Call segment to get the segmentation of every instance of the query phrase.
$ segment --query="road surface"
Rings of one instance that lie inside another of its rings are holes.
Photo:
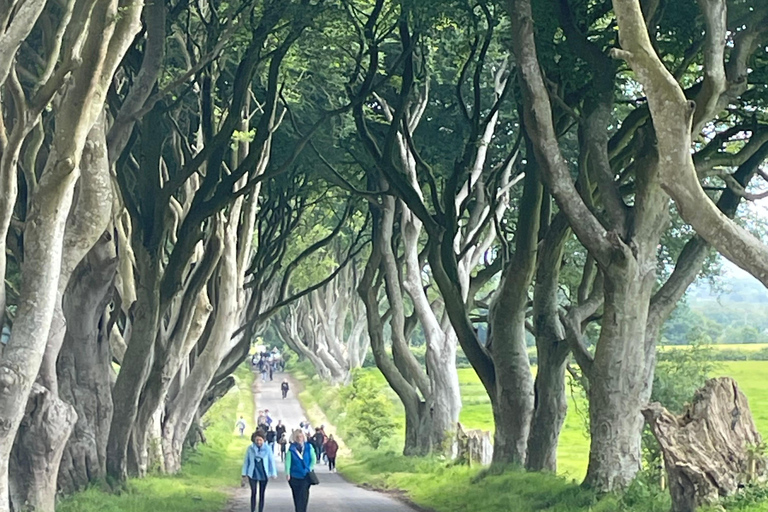
[[[362,489],[344,481],[340,475],[329,473],[326,465],[318,464],[316,469],[321,484],[311,488],[308,512],[415,512],[412,508],[393,498],[376,492]],[[292,390],[284,401],[281,397],[280,386],[282,376],[276,373],[274,381],[262,383],[259,375],[254,386],[255,410],[268,409],[275,423],[281,419],[289,430],[298,428],[299,424],[304,418],[304,413]],[[279,476],[276,480],[270,480],[266,490],[265,512],[294,512],[290,489],[286,480],[283,465],[277,456]],[[227,507],[226,512],[250,512],[250,490],[239,488]]]

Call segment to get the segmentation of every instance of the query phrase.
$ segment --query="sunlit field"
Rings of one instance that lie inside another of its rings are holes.
[[[586,402],[577,389],[573,391],[569,390],[569,406],[558,449],[558,472],[569,478],[580,480],[585,475],[588,461],[589,445],[584,417],[587,413]],[[734,378],[748,398],[757,427],[764,436],[768,436],[768,367],[768,361],[738,361],[721,363],[720,369],[715,376],[730,376]],[[459,373],[462,393],[463,407],[460,420],[465,427],[493,430],[493,419],[489,400],[479,379],[473,369],[460,369]]]
[[[709,345],[713,350],[724,351],[757,352],[768,348],[768,343],[738,343],[736,344],[715,344]],[[662,345],[658,347],[658,351],[664,351],[684,349],[689,349],[692,345]]]

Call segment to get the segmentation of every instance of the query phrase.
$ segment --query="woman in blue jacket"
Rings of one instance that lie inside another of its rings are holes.
[[[257,494],[258,492],[258,508],[259,512],[263,512],[264,508],[264,499],[265,491],[269,478],[276,478],[278,474],[273,452],[265,443],[265,436],[261,431],[253,433],[251,437],[252,443],[247,449],[245,459],[242,470],[242,482],[245,486],[246,480],[250,483],[251,493],[251,512],[256,512]]]
[[[316,456],[315,451],[309,443],[307,443],[304,433],[300,430],[295,430],[291,436],[291,443],[286,455],[285,464],[285,469],[288,481],[291,488],[295,507],[295,512],[306,512],[308,504],[310,485],[309,473],[314,470],[316,462]]]

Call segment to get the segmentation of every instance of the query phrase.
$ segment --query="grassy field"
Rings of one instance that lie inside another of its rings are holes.
[[[466,510],[536,512],[602,512],[615,511],[638,512],[666,512],[670,509],[669,497],[638,482],[624,497],[609,496],[599,500],[591,493],[580,488],[578,484],[585,474],[589,447],[583,415],[587,413],[584,399],[578,395],[569,397],[569,410],[561,436],[558,454],[559,476],[509,471],[499,475],[483,475],[480,468],[455,467],[438,458],[410,458],[402,456],[403,428],[402,407],[377,370],[366,370],[374,373],[383,393],[387,393],[396,405],[397,434],[386,440],[380,450],[372,450],[359,440],[346,438],[354,456],[338,462],[340,469],[346,477],[357,483],[405,492],[415,503],[442,512],[458,512]],[[749,399],[757,426],[764,435],[768,435],[768,387],[763,376],[768,374],[768,362],[739,362],[722,363],[717,373],[734,377]],[[489,400],[473,369],[461,369],[459,373],[464,407],[460,419],[469,428],[494,429]],[[309,368],[300,366],[294,373],[306,386],[301,398],[306,408],[322,406],[329,420],[343,436],[347,433],[347,420],[343,406],[336,399],[336,391],[312,378]],[[768,512],[768,503],[755,504],[729,505],[727,511]]]
[[[768,343],[743,343],[741,344],[715,344],[709,345],[713,350],[722,351],[728,351],[728,350],[744,352],[757,352],[768,348]],[[682,349],[687,349],[691,347],[691,345],[660,345],[658,348],[659,351],[664,351]]]
[[[56,507],[57,512],[214,512],[222,510],[228,498],[228,490],[239,484],[243,453],[249,442],[235,434],[234,425],[237,417],[253,418],[253,404],[251,386],[253,376],[246,366],[242,366],[235,374],[237,384],[227,395],[211,408],[204,418],[207,427],[205,434],[208,442],[186,458],[181,474],[174,476],[151,476],[147,478],[130,480],[124,492],[118,495],[104,492],[95,487],[62,500]]]
[[[569,406],[558,449],[558,472],[566,477],[581,480],[586,473],[589,449],[589,441],[585,427],[586,403],[581,396],[569,393]],[[768,438],[768,382],[765,377],[768,373],[768,361],[733,361],[735,362],[722,362],[716,376],[730,376],[734,378],[749,400],[756,425],[765,438]],[[493,431],[493,423],[490,402],[478,377],[472,369],[459,369],[463,406],[460,421],[469,428],[478,428]]]

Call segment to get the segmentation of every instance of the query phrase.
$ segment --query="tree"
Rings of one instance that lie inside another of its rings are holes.
[[[52,112],[56,120],[56,126],[43,169],[38,180],[35,167],[27,168],[30,191],[24,229],[24,250],[21,277],[22,284],[10,338],[0,363],[0,408],[3,412],[3,425],[0,432],[0,512],[9,510],[8,466],[12,445],[26,408],[27,400],[41,365],[59,290],[66,222],[80,170],[81,159],[87,136],[101,114],[109,85],[119,63],[138,30],[142,6],[136,2],[69,2],[60,17],[53,16],[60,36],[48,47],[39,47],[46,65],[40,76],[33,74],[35,80],[31,101],[17,76],[18,66],[9,72],[16,114],[10,137],[3,125],[3,179],[2,208],[5,227],[16,200],[15,182],[19,153],[26,138],[40,121],[40,117],[69,74],[71,83],[61,94],[59,104]],[[33,471],[37,477],[16,487],[13,494],[17,507],[26,502],[44,510],[53,510],[55,483],[59,460],[53,460],[45,471]],[[35,19],[24,19],[31,7],[41,8],[41,2],[26,3],[16,14],[21,15],[10,27],[21,24],[27,32]],[[12,39],[2,52],[11,61],[22,38]],[[57,428],[72,429],[73,414],[58,416],[63,422]],[[56,453],[59,457],[67,436],[56,436]],[[5,241],[7,227],[0,235]],[[65,262],[71,272],[75,265]],[[119,8],[124,13],[117,17]]]
[[[695,95],[688,96],[664,65],[653,47],[639,0],[617,0],[613,2],[619,28],[621,49],[614,49],[613,55],[628,62],[645,90],[658,139],[660,153],[665,155],[660,171],[660,179],[665,191],[674,199],[682,217],[705,239],[726,257],[768,286],[768,248],[743,228],[720,212],[701,186],[700,173],[690,152],[692,140],[730,101],[746,92],[749,84],[749,59],[766,39],[765,26],[768,14],[764,4],[757,5],[750,2],[741,6],[721,0],[715,1],[702,0],[698,2],[706,24],[706,38],[703,51],[704,57],[703,82]],[[720,175],[728,186],[749,199],[763,197],[748,192],[727,174]],[[738,25],[742,26],[737,36],[733,36],[732,49],[727,53],[729,30]],[[730,57],[726,64],[725,57],[728,53]]]
[[[352,371],[362,366],[369,348],[369,342],[366,330],[364,308],[356,292],[359,279],[356,261],[351,261],[331,282],[291,305],[285,307],[272,321],[272,325],[284,343],[301,357],[309,360],[320,377],[334,384],[348,383],[352,375]]]
[[[527,132],[531,137],[534,153],[545,181],[578,238],[598,264],[604,284],[604,300],[600,336],[593,356],[579,340],[580,321],[564,323],[575,355],[589,381],[590,419],[592,439],[587,484],[604,491],[627,486],[640,466],[640,431],[643,422],[638,409],[647,401],[655,362],[655,341],[662,323],[700,268],[707,251],[702,239],[692,239],[681,254],[675,271],[656,294],[656,250],[667,223],[668,199],[662,188],[661,168],[667,165],[665,149],[654,141],[667,138],[645,122],[649,114],[642,106],[632,111],[612,137],[609,132],[613,107],[617,66],[604,55],[603,46],[611,46],[610,33],[601,32],[602,37],[589,40],[579,28],[600,22],[600,11],[580,11],[566,2],[552,3],[551,8],[557,15],[557,22],[568,37],[562,51],[589,65],[587,94],[577,95],[567,89],[553,92],[551,74],[546,81],[541,66],[540,44],[549,52],[553,43],[544,37],[534,37],[533,20],[551,30],[551,18],[542,17],[550,7],[533,12],[530,1],[518,1],[507,4],[512,23],[513,43],[523,97]],[[580,181],[574,185],[568,163],[560,151],[554,113],[564,110],[579,123]],[[701,156],[719,149],[724,140],[715,138],[701,150]],[[745,163],[756,154],[745,146],[735,164]],[[744,165],[737,170],[747,182],[756,168]],[[635,179],[625,184],[617,168]],[[591,191],[596,190],[601,210],[595,208]],[[721,195],[721,212],[731,210],[723,203],[731,200]],[[575,98],[580,98],[578,110],[570,110]],[[689,61],[683,60],[681,75],[685,75]],[[626,389],[619,399],[616,389]],[[759,148],[763,143],[759,136],[755,141]],[[653,23],[668,23],[663,17]],[[631,190],[630,202],[625,194]]]

